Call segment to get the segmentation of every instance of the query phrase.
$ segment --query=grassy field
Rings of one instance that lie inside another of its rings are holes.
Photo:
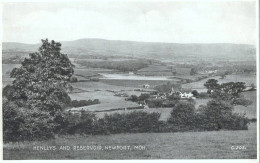
[[[218,76],[211,77],[201,80],[197,82],[195,82],[184,84],[181,86],[184,88],[189,88],[196,89],[200,92],[205,92],[206,90],[205,86],[204,88],[204,82],[205,84],[208,79],[214,79],[218,80],[219,83],[234,82],[245,82],[247,86],[250,86],[253,82],[256,86],[256,76],[254,75],[237,75],[233,74],[235,75],[227,75],[227,77],[223,79],[219,79],[221,78]]]
[[[234,112],[242,114],[245,113],[247,118],[256,118],[257,113],[256,106],[256,98],[255,91],[250,91],[252,92],[245,92],[241,93],[245,96],[245,98],[252,100],[253,103],[250,105],[246,107],[244,106],[234,106]],[[151,113],[152,112],[156,112],[161,113],[160,121],[161,120],[162,120],[166,121],[169,117],[172,110],[172,108],[150,108],[148,109],[142,109],[142,111],[143,111]],[[117,111],[107,112],[102,112],[96,113],[97,117],[101,118],[106,114],[121,113],[125,113],[134,111],[135,110],[131,110],[123,111],[125,110],[121,110]],[[197,108],[201,105],[206,105],[207,103],[210,99],[196,99],[196,102],[195,107]]]
[[[137,88],[140,87],[145,84],[149,84],[152,88],[153,87],[158,85],[167,84],[167,82],[169,82],[170,81],[165,80],[115,80],[111,79],[107,80],[106,79],[102,79],[101,81],[100,79],[100,82],[105,83],[109,85],[113,85],[127,87]],[[169,80],[171,81],[170,82],[175,82],[179,80]]]
[[[25,142],[4,144],[3,156],[5,160],[12,159],[93,159],[256,159],[257,155],[256,148],[256,124],[254,123],[250,125],[249,130],[231,131],[221,131],[199,132],[157,133],[124,134],[120,134],[100,136],[81,136],[77,135],[73,136],[61,136],[52,140],[36,142]],[[102,146],[99,150],[73,150],[73,146]],[[32,149],[37,146],[56,146],[56,151],[46,150],[34,150]],[[109,150],[107,146],[130,146],[129,150]],[[232,150],[232,146],[243,146],[247,149],[239,150]],[[60,146],[69,146],[71,150],[59,150]],[[141,146],[142,148],[135,149],[135,146]]]
[[[138,106],[138,104],[130,101],[125,101],[125,97],[121,97],[115,96],[114,97],[115,93],[111,91],[120,92],[125,92],[129,91],[129,93],[134,91],[132,90],[134,89],[130,88],[112,85],[108,85],[104,83],[98,82],[80,82],[76,83],[73,83],[72,86],[81,90],[85,90],[85,92],[77,93],[73,93],[69,94],[72,100],[79,100],[98,99],[101,103],[99,104],[82,107],[72,109],[75,110],[83,109],[91,111],[101,110],[105,110],[119,108],[131,107]]]
[[[105,83],[106,82],[94,82],[91,81],[87,82],[80,82],[72,83],[71,85],[76,88],[78,88],[89,91],[102,90],[111,90],[115,91],[126,90],[131,90],[134,88],[130,87],[126,87],[114,85],[110,85]]]

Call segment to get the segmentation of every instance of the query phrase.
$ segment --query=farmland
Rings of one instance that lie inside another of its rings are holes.
[[[181,86],[184,88],[190,88],[198,90],[200,92],[205,92],[206,90],[206,88],[204,86],[204,82],[205,84],[208,79],[214,79],[218,80],[219,83],[234,82],[245,82],[247,86],[249,86],[253,83],[255,86],[256,84],[256,75],[249,74],[251,75],[245,74],[233,74],[231,75],[227,75],[226,78],[222,79],[221,78],[220,76],[209,77],[205,79],[195,82],[184,84]]]
[[[80,135],[56,135],[55,139],[43,141],[8,143],[4,144],[4,159],[168,159],[186,159],[233,158],[237,159],[256,158],[256,123],[251,123],[248,130],[243,130],[235,131],[231,130],[227,131],[223,130],[217,131],[193,132],[155,133],[144,133],[105,135],[92,136]],[[125,98],[134,95],[139,96],[150,91],[156,86],[169,83],[177,83],[182,84],[182,88],[195,89],[199,92],[206,92],[204,84],[207,80],[212,78],[217,79],[219,83],[232,82],[245,82],[248,87],[252,83],[256,85],[256,77],[253,73],[249,74],[235,74],[227,75],[223,80],[218,76],[209,77],[195,82],[191,82],[206,74],[200,74],[190,75],[191,69],[194,65],[180,66],[177,61],[166,63],[160,62],[168,59],[155,60],[130,57],[100,56],[94,54],[83,56],[76,58],[77,54],[71,54],[71,60],[75,66],[73,77],[77,77],[78,82],[70,83],[74,89],[69,94],[71,100],[92,100],[97,99],[101,102],[98,104],[73,108],[69,106],[64,110],[71,110],[78,111],[82,109],[94,112],[98,118],[103,118],[105,114],[122,113],[122,114],[131,112],[136,110],[125,110],[111,111],[111,109],[134,107],[138,107],[139,103],[125,100]],[[100,150],[78,151],[70,150],[42,151],[33,150],[33,146],[49,146],[55,146],[94,145],[108,146],[111,145],[128,145],[132,147],[138,145],[144,146],[146,150]],[[256,118],[256,90],[242,93],[246,99],[252,100],[253,104],[246,107],[242,106],[234,106],[234,111],[241,114],[246,113],[247,118]],[[161,114],[160,120],[165,121],[169,118],[170,114],[173,109],[172,107],[141,109],[142,111],[150,113],[157,112]],[[19,66],[18,64],[3,64],[3,86],[9,84],[13,79],[9,78],[9,74],[13,68]],[[211,99],[204,99],[196,98],[195,103],[196,110],[201,105],[205,105]],[[245,150],[231,150],[231,146],[245,146]],[[91,77],[97,77],[98,81],[90,81]],[[125,96],[116,96],[117,93],[127,95]],[[186,83],[185,79],[191,79],[190,83]],[[144,88],[143,85],[148,85],[150,88]],[[199,64],[199,60],[193,63]],[[126,56],[130,55],[127,52]]]

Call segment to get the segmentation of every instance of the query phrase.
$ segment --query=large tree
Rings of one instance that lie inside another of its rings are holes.
[[[246,106],[251,104],[252,102],[249,100],[245,99],[241,93],[243,92],[246,87],[244,82],[230,82],[226,83],[218,84],[218,81],[214,79],[210,79],[203,85],[208,89],[207,92],[210,97],[216,100],[221,100],[230,102],[233,105],[242,105]]]
[[[21,67],[13,69],[10,76],[15,79],[11,85],[6,86],[3,90],[3,125],[4,141],[31,140],[40,140],[54,137],[54,133],[59,131],[57,130],[62,123],[63,117],[62,110],[70,104],[70,98],[67,92],[70,87],[68,83],[73,73],[73,66],[68,57],[60,52],[61,48],[61,44],[54,41],[49,42],[48,39],[45,39],[37,52],[28,54],[30,56],[23,61]]]
[[[68,57],[60,52],[61,48],[61,43],[53,41],[49,42],[47,38],[46,40],[42,40],[42,44],[38,50],[38,52],[32,53],[29,54],[29,58],[25,58],[23,62],[21,67],[13,69],[10,76],[15,79],[12,84],[11,88],[7,89],[8,95],[8,100],[20,102],[20,105],[26,105],[29,109],[33,109],[38,108],[42,110],[47,111],[54,113],[59,110],[62,110],[70,101],[67,91],[70,87],[68,83],[69,80],[73,74],[73,66]]]

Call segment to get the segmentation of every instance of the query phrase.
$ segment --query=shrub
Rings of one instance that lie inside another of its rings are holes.
[[[54,136],[54,130],[56,126],[52,116],[48,113],[37,109],[32,109],[24,108],[20,107],[13,102],[8,101],[4,101],[3,108],[3,132],[4,140],[5,142],[10,141],[36,140],[44,140],[55,137]]]
[[[254,123],[258,120],[256,118],[252,118],[248,120],[251,122]]]
[[[151,108],[156,108],[164,106],[163,105],[163,100],[159,99],[155,99],[157,100],[151,100],[147,101],[148,106]]]
[[[97,104],[99,104],[101,102],[97,99],[92,100],[94,101],[90,100],[79,100],[81,101],[76,100],[72,100],[71,102],[71,106],[74,107],[79,107],[92,105]]]
[[[194,97],[198,97],[199,95],[198,91],[196,90],[194,90],[190,93],[192,93]]]
[[[244,116],[246,115],[240,115],[236,113],[233,113],[233,106],[229,103],[225,101],[212,100],[207,103],[207,106],[200,107],[200,111],[196,116],[196,121],[197,127],[199,127],[205,130],[212,130],[229,129],[234,130],[243,129],[247,129],[247,125],[250,121]]]
[[[234,99],[233,104],[233,105],[237,105],[248,106],[252,104],[253,102],[250,100],[243,98],[236,98],[238,99]]]
[[[75,77],[71,77],[70,80],[71,83],[74,83],[78,81],[79,80]]]
[[[134,95],[131,95],[130,100],[134,102],[138,102],[138,96]]]
[[[195,106],[193,104],[186,102],[178,102],[180,103],[176,104],[171,112],[170,118],[167,121],[172,124],[179,127],[180,128],[186,126],[190,126],[192,125],[195,114]]]
[[[181,84],[171,83],[172,82],[167,82],[167,84],[157,85],[155,88],[155,90],[159,91],[157,92],[161,92],[170,93],[172,89],[172,88],[176,89],[176,90],[181,88]]]
[[[205,92],[201,92],[199,95],[199,98],[209,98],[209,94]]]
[[[133,133],[152,132],[158,132],[160,127],[161,122],[159,121],[160,115],[160,113],[150,113],[139,111],[136,111],[125,114],[121,114],[117,113],[109,115],[105,115],[104,120],[105,125],[107,126],[107,130],[111,133]]]
[[[66,129],[61,133],[76,134],[93,134],[92,130],[93,130],[95,120],[96,122],[96,117],[94,113],[90,112],[88,112],[83,110],[79,113],[74,114],[70,112],[69,112],[65,114],[65,118],[63,121],[64,128],[62,129]]]
[[[150,96],[150,94],[143,94],[143,93],[139,96],[138,100],[139,98],[139,101],[143,101],[148,99]]]

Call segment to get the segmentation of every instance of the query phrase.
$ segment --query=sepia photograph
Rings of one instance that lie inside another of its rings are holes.
[[[230,159],[234,160],[249,159],[255,163],[259,160],[259,98],[258,71],[259,49],[259,2],[255,0],[214,0],[210,1],[200,0],[183,1],[169,0],[157,0],[147,1],[143,0],[53,1],[30,2],[20,1],[16,2],[6,1],[1,2],[2,18],[1,64],[2,114],[2,160],[9,160],[161,160]]]

